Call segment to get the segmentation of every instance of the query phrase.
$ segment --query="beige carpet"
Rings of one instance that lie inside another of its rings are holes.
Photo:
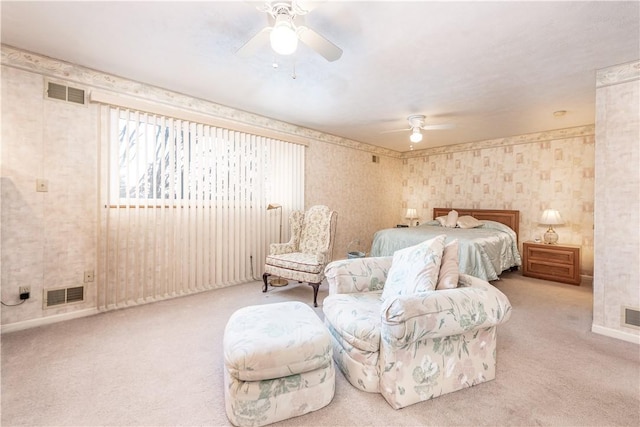
[[[312,303],[312,289],[298,284],[261,293],[261,283],[252,283],[14,333],[2,335],[1,421],[3,426],[26,425],[117,425],[121,426],[230,425],[224,413],[221,346],[224,325],[232,312],[245,305],[297,300]],[[592,289],[524,278],[518,273],[505,273],[501,281],[495,283],[510,299],[514,308],[512,318],[498,329],[498,363],[496,380],[396,411],[390,408],[380,395],[361,392],[352,387],[338,371],[336,379],[336,394],[331,404],[321,410],[278,424],[283,426],[306,425],[340,426],[493,425],[640,425],[640,351],[637,345],[591,333]],[[318,300],[326,297],[326,285],[322,285]]]

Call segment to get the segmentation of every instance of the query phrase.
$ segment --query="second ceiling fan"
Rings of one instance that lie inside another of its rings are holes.
[[[410,125],[409,128],[398,129],[384,132],[382,133],[388,133],[405,131],[409,130],[412,132],[410,136],[410,141],[413,143],[417,143],[422,141],[423,137],[422,130],[435,130],[452,129],[454,125],[446,124],[425,125],[426,115],[415,115],[410,115],[407,119]]]

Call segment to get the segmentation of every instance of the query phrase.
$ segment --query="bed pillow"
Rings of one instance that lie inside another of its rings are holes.
[[[458,212],[454,210],[452,210],[447,214],[447,219],[444,226],[447,227],[452,228],[456,227],[458,218]]]
[[[464,216],[460,216],[457,220],[457,224],[459,228],[461,228],[466,229],[479,227],[483,225],[480,221],[473,217],[473,216],[466,215]]]
[[[443,234],[414,246],[399,250],[394,253],[391,266],[389,269],[383,292],[381,296],[382,300],[392,297],[403,295],[409,295],[420,292],[435,290],[437,283],[444,247],[446,235]]]
[[[483,228],[499,230],[513,235],[515,239],[515,232],[511,228],[506,225],[499,222],[488,220],[482,220],[480,221],[483,225]]]
[[[436,290],[451,289],[458,287],[459,273],[459,256],[458,251],[459,247],[458,240],[456,239],[445,245],[441,265],[437,282]]]
[[[445,225],[446,227],[447,217],[448,216],[440,216],[435,218],[435,221],[438,221],[439,224],[444,227]]]

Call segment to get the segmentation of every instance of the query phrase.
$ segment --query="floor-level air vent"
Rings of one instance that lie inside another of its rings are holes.
[[[626,307],[624,309],[624,324],[627,326],[631,326],[635,327],[640,328],[640,310]]]
[[[85,90],[64,85],[52,82],[48,82],[47,89],[47,97],[53,99],[65,101],[83,105],[85,104]]]
[[[77,287],[50,289],[45,290],[44,304],[45,308],[57,306],[70,303],[81,302],[84,300],[84,286],[79,286]]]

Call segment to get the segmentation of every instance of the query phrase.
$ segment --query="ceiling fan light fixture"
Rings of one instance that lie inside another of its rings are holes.
[[[423,137],[423,136],[419,128],[413,128],[412,134],[410,136],[410,141],[413,143],[417,143],[422,141]]]
[[[276,17],[276,22],[270,34],[270,43],[273,50],[280,55],[290,55],[296,51],[298,43],[298,38],[290,20],[290,16],[283,14]]]

